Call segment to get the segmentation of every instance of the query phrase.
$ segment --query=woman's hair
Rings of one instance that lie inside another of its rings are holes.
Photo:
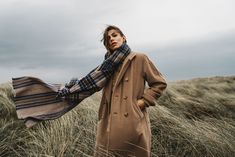
[[[120,32],[120,34],[122,37],[125,36],[121,30],[117,27],[113,25],[108,25],[104,31],[103,34],[103,38],[101,39],[101,43],[102,41],[104,45],[107,50],[110,51],[108,39],[108,32],[111,30],[116,30],[119,34]],[[125,44],[127,42],[125,39]]]

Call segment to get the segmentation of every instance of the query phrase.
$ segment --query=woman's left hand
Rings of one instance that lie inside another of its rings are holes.
[[[70,92],[69,88],[64,87],[63,89],[59,90],[58,91],[56,97],[56,99],[58,99],[62,97],[66,96],[70,94]]]
[[[142,110],[146,109],[145,108],[145,103],[143,99],[139,99],[138,101],[137,99],[137,104],[140,108]]]

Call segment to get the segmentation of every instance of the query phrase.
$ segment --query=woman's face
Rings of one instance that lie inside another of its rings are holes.
[[[113,51],[120,47],[126,39],[125,36],[121,36],[121,35],[117,30],[113,29],[109,31],[108,32],[108,38],[109,48]]]

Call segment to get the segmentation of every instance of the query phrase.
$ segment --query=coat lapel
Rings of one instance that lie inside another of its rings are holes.
[[[118,84],[119,84],[121,80],[129,65],[131,61],[136,55],[136,53],[130,53],[124,61],[120,71],[117,77],[117,79],[115,83],[113,88],[115,89]]]

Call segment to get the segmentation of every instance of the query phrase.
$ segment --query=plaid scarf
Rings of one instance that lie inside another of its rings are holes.
[[[16,112],[19,119],[23,119],[27,127],[30,127],[41,121],[55,119],[60,117],[76,106],[83,100],[94,93],[102,89],[115,71],[128,55],[131,51],[127,44],[123,44],[123,45],[111,54],[107,53],[106,52],[105,59],[102,64],[94,69],[84,77],[80,80],[76,79],[72,79],[69,83],[66,84],[66,88],[69,89],[69,93],[65,94],[65,98],[56,98],[56,97],[61,86],[60,84],[49,84],[37,78],[28,76],[16,78],[12,78],[12,82],[15,93],[14,101],[16,106]]]
[[[128,45],[125,42],[121,47],[114,51],[112,55],[111,56],[109,52],[106,53],[105,58],[105,59],[102,64],[94,69],[87,75],[81,79],[80,80],[76,79],[72,79],[65,87],[66,89],[67,87],[69,91],[65,92],[66,93],[61,95],[66,97],[64,98],[69,101],[75,102],[79,102],[84,99],[85,95],[89,96],[98,91],[102,89],[105,85],[105,84],[109,79],[117,68],[129,54],[131,50]],[[86,94],[83,93],[88,93]]]

